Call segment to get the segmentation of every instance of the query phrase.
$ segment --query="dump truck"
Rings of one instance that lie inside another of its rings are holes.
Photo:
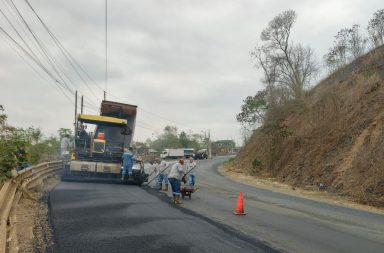
[[[103,100],[101,104],[100,115],[81,114],[77,114],[75,125],[75,142],[71,160],[65,165],[64,180],[103,180],[123,182],[131,182],[139,184],[143,183],[147,177],[144,171],[144,165],[142,161],[136,161],[133,166],[132,171],[132,177],[129,179],[121,179],[122,156],[125,148],[128,148],[131,144],[135,128],[135,120],[138,106]]]

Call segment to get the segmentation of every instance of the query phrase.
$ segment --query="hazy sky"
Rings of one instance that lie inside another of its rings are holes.
[[[175,125],[182,130],[198,132],[210,129],[214,140],[234,138],[240,143],[240,127],[235,118],[245,97],[254,94],[263,87],[260,82],[260,73],[254,68],[248,53],[258,41],[260,32],[274,16],[287,9],[294,9],[299,15],[293,30],[292,40],[313,47],[320,61],[328,48],[332,45],[333,37],[340,29],[357,23],[365,28],[374,11],[384,8],[382,0],[315,0],[298,1],[267,0],[115,0],[108,2],[108,27],[109,73],[108,92],[119,98],[108,95],[108,99],[139,105],[138,118],[135,139],[140,140],[155,136],[168,124]],[[33,63],[29,62],[37,71],[39,75],[9,46],[4,37],[0,35],[0,102],[6,110],[11,124],[23,127],[32,126],[41,127],[46,134],[51,134],[61,127],[71,128],[74,115],[73,96],[70,102],[59,90],[55,83]],[[38,13],[62,43],[96,81],[100,87],[104,89],[104,0],[29,0]],[[70,69],[65,60],[39,24],[23,0],[13,0],[39,37],[64,69]],[[77,89],[84,95],[87,102],[98,105],[95,97],[78,77],[68,71],[68,75],[73,81],[68,84],[73,90]],[[102,99],[102,90],[94,83],[88,83],[98,99]],[[0,16],[0,26],[16,38],[3,16]],[[0,1],[0,9],[12,18],[7,1]],[[95,112],[85,108],[88,113]]]

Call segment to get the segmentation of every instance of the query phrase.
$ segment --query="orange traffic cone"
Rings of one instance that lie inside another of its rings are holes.
[[[237,203],[237,206],[234,212],[235,215],[246,215],[245,211],[244,213],[243,198],[243,193],[241,192],[239,192]]]

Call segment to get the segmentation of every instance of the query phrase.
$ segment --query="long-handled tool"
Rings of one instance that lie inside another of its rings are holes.
[[[197,165],[194,165],[190,170],[186,172],[182,178],[182,180],[186,185],[186,181],[187,182],[185,177],[194,169],[195,169]]]
[[[158,173],[161,174],[167,169],[171,166],[169,164],[168,166],[163,169],[163,170]],[[152,179],[148,182],[147,182],[146,186],[147,186],[153,181],[157,178],[155,177]],[[150,174],[152,175],[155,171],[154,171]],[[149,179],[149,176],[148,177]]]
[[[144,182],[153,175],[156,171],[155,170],[153,171],[149,174],[147,175],[143,181]]]

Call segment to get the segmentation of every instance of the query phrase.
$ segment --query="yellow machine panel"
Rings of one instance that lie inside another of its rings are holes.
[[[96,164],[95,162],[77,161],[71,161],[70,164],[70,171],[74,171],[91,172],[95,172],[96,170]]]
[[[111,117],[95,115],[82,114],[78,114],[78,120],[82,121],[86,123],[97,124],[116,125],[125,125],[127,124],[127,120],[126,119],[122,119]]]
[[[99,173],[109,173],[120,174],[121,170],[121,166],[120,164],[112,163],[104,163],[99,162],[97,165],[96,171]]]

